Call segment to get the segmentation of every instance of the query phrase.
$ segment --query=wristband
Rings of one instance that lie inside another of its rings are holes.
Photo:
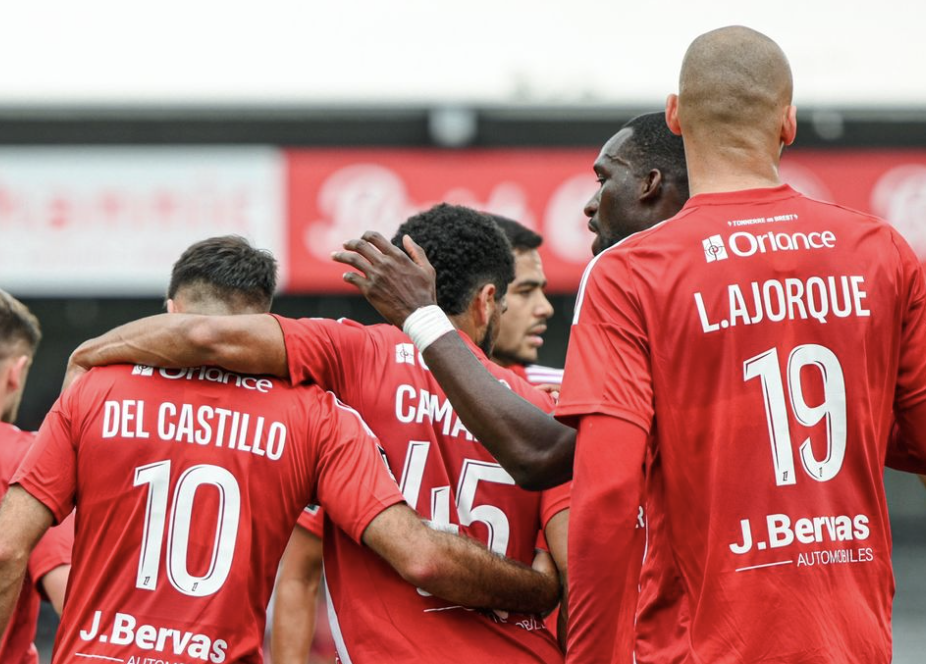
[[[410,337],[417,348],[422,353],[435,341],[442,336],[455,329],[450,320],[440,307],[436,305],[428,305],[414,311],[406,320],[403,325],[403,332]]]

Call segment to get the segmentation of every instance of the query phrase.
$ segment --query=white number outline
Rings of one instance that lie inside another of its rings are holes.
[[[219,591],[226,581],[231,569],[240,521],[240,490],[236,479],[228,470],[217,466],[203,464],[190,467],[182,473],[176,484],[170,505],[169,526],[165,556],[168,580],[175,589],[186,596],[206,597]],[[135,587],[145,590],[156,590],[158,583],[165,526],[168,521],[168,500],[171,462],[166,460],[135,468],[134,487],[149,486],[137,577]],[[210,564],[204,576],[199,577],[188,573],[187,560],[194,499],[199,488],[204,485],[215,487],[219,493],[217,523]]]
[[[829,348],[816,344],[803,344],[795,347],[789,355],[787,367],[788,397],[794,417],[802,426],[813,427],[826,417],[827,453],[822,461],[814,458],[810,437],[805,438],[799,448],[803,468],[810,477],[819,482],[830,481],[838,475],[844,462],[847,436],[847,412],[844,374],[837,356]],[[759,377],[762,388],[772,454],[776,485],[783,486],[796,484],[796,478],[793,445],[777,349],[773,348],[744,361],[744,382]],[[822,378],[825,398],[819,406],[809,407],[804,398],[800,372],[806,365],[818,368]]]

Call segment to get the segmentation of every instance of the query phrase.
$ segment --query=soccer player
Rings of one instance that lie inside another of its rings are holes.
[[[640,560],[646,544],[646,564],[640,579],[642,588],[639,603],[617,594],[618,586],[600,582],[616,569],[610,553],[594,548],[594,542],[622,524],[621,513],[598,509],[594,515],[595,528],[570,534],[570,545],[583,562],[570,566],[569,574],[577,574],[579,583],[570,583],[570,651],[580,653],[582,647],[610,648],[617,638],[613,608],[621,606],[631,614],[636,607],[635,654],[638,662],[675,663],[686,659],[685,607],[670,550],[661,544],[664,529],[657,491],[647,502],[647,514],[637,507],[634,526],[635,549],[626,558]],[[423,354],[434,376],[441,382],[464,421],[524,486],[543,487],[571,476],[576,430],[558,423],[498,386],[454,335],[447,334],[431,344]],[[677,212],[689,196],[682,141],[667,128],[664,113],[649,113],[633,119],[605,144],[593,167],[601,185],[585,207],[590,229],[596,234],[593,249],[597,254],[629,235],[649,227]],[[416,307],[433,304],[430,266],[420,269],[375,233],[346,245],[359,254],[343,253],[337,258],[365,272],[366,278],[350,277],[386,318],[401,326]],[[647,469],[659,466],[658,454],[647,458]],[[656,485],[661,475],[649,472],[647,480]],[[622,647],[628,647],[629,631],[622,634]],[[408,246],[413,256],[421,253],[412,242]],[[583,551],[597,551],[599,559],[584,555]]]
[[[553,313],[553,308],[544,292],[547,281],[538,249],[543,241],[541,236],[517,222],[499,215],[488,214],[505,234],[512,248],[515,267],[515,278],[508,286],[505,299],[506,309],[501,316],[499,334],[492,352],[492,358],[497,364],[510,369],[532,384],[558,389],[562,379],[562,369],[537,365],[538,350],[543,344],[543,336],[547,328],[547,322]]]
[[[16,420],[29,369],[41,337],[40,324],[27,307],[4,291],[0,291],[0,497],[7,492],[11,478],[35,439],[34,435],[20,430],[13,424]],[[15,664],[38,664],[38,655],[34,642],[42,593],[49,599],[57,613],[61,613],[70,566],[73,541],[73,518],[69,517],[62,525],[46,533],[33,551],[26,564],[25,579],[6,634],[0,633],[0,661]]]
[[[156,370],[151,367],[118,365],[89,372],[65,391],[44,423],[36,443],[17,472],[0,513],[0,625],[5,624],[15,600],[26,553],[51,522],[63,518],[76,501],[79,518],[75,547],[75,566],[56,645],[55,662],[83,662],[87,659],[258,662],[266,608],[276,568],[300,510],[314,500],[327,507],[333,554],[346,547],[366,552],[361,542],[383,556],[401,577],[374,555],[366,560],[387,580],[414,593],[414,584],[461,605],[531,611],[554,605],[559,588],[554,574],[542,574],[502,558],[467,539],[428,529],[406,504],[383,464],[376,440],[356,413],[316,386],[294,387],[268,377],[237,374],[215,368]],[[190,311],[217,317],[268,311],[275,283],[275,260],[236,237],[207,240],[189,248],[174,267],[167,306],[171,317]],[[358,579],[358,594],[370,587]],[[379,661],[390,661],[388,652],[380,652]]]
[[[157,362],[173,366],[206,363],[288,377],[295,383],[310,379],[341,396],[373,424],[406,500],[436,527],[465,530],[486,542],[492,550],[528,564],[533,558],[538,531],[543,530],[557,565],[565,567],[565,533],[555,516],[568,507],[568,491],[526,492],[519,487],[460,421],[410,339],[391,325],[363,326],[348,321],[302,320],[257,316],[216,318],[159,316],[135,321],[84,344],[72,357],[75,366],[129,360]],[[537,616],[475,613],[418,592],[384,572],[383,565],[358,546],[330,547],[330,527],[326,520],[324,559],[329,590],[332,605],[329,614],[341,659],[383,658],[383,651],[401,661],[416,659],[432,662],[480,661],[555,662],[563,658],[555,641]],[[453,327],[482,364],[520,396],[547,412],[553,407],[551,398],[486,358],[494,340],[507,286],[513,276],[512,251],[498,227],[484,215],[460,206],[439,205],[406,221],[396,235],[397,242],[406,232],[426,246],[437,267],[437,299],[453,316]]]
[[[508,368],[530,383],[549,390],[558,390],[562,381],[562,369],[536,365],[539,348],[542,344],[547,322],[554,310],[544,293],[547,282],[538,248],[542,243],[542,237],[514,220],[498,215],[486,213],[503,231],[511,246],[514,262],[514,280],[509,283],[505,297],[506,309],[500,316],[498,336],[490,357],[495,363]],[[313,507],[301,515],[282,560],[276,586],[271,643],[275,664],[304,663],[311,648],[316,621],[316,598],[320,585],[322,569],[322,535],[323,511]],[[546,619],[548,628],[564,635],[564,628],[557,628],[557,617],[566,615],[557,611]],[[569,511],[563,510],[554,519],[565,519]]]
[[[587,269],[578,298],[558,416],[578,426],[571,527],[578,532],[594,527],[595,511],[618,509],[629,522],[593,545],[617,560],[628,547],[632,506],[643,489],[641,467],[648,444],[661,455],[662,493],[669,545],[679,570],[690,616],[687,632],[693,662],[886,663],[891,660],[891,542],[883,485],[884,460],[894,416],[911,447],[926,451],[926,285],[912,250],[888,224],[868,215],[805,198],[778,180],[779,153],[797,134],[791,74],[785,55],[774,41],[746,27],[728,27],[699,36],[686,51],[677,94],[668,96],[667,125],[684,139],[692,196],[679,215],[602,253]],[[576,662],[611,661],[611,654],[591,646]],[[635,577],[606,579],[629,593]]]

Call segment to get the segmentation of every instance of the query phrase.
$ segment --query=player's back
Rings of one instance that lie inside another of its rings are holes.
[[[171,370],[122,365],[93,370],[59,401],[50,417],[58,436],[76,446],[76,464],[63,464],[60,478],[49,477],[45,488],[25,479],[22,486],[41,499],[56,482],[76,482],[77,526],[73,573],[55,652],[55,662],[86,661],[90,658],[118,661],[225,662],[259,662],[266,607],[277,565],[299,512],[314,497],[319,459],[317,440],[326,394],[316,387],[295,388],[267,377],[243,376],[213,368]],[[56,436],[44,428],[40,436]]]
[[[911,252],[887,224],[856,212],[804,198],[788,187],[697,196],[673,219],[602,254],[600,272],[628,292],[629,309],[637,307],[645,333],[653,384],[637,389],[630,419],[646,427],[655,403],[654,439],[661,455],[668,535],[692,612],[689,634],[694,662],[887,662],[890,658],[890,611],[893,588],[890,535],[882,483],[883,463],[896,395],[899,408],[914,398],[911,381],[922,380],[921,369],[898,379],[898,366],[905,362],[903,328],[911,300],[922,300],[922,278]]]
[[[392,325],[362,326],[350,321],[280,319],[287,345],[291,376],[297,380],[312,378],[358,410],[377,435],[407,503],[437,528],[460,529],[485,543],[495,552],[531,564],[539,530],[568,500],[568,491],[530,492],[521,489],[465,427],[409,338]],[[540,617],[475,612],[418,592],[368,551],[347,540],[326,520],[324,538],[326,580],[332,603],[329,613],[342,661],[417,661],[440,662],[475,661],[561,662],[562,656]],[[489,362],[481,351],[471,346],[488,368],[524,397],[549,411],[553,406],[549,398],[510,372]]]

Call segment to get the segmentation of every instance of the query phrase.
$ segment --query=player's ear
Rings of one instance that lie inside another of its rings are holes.
[[[483,328],[489,324],[494,308],[497,304],[495,299],[496,291],[496,286],[491,283],[484,285],[479,291],[476,298],[475,322],[479,328]]]
[[[9,360],[3,379],[7,394],[18,391],[24,384],[30,361],[30,357],[27,355],[22,355]]]
[[[780,139],[784,147],[792,144],[796,138],[797,128],[796,106],[788,104],[783,115]]]
[[[646,201],[657,199],[661,191],[663,179],[662,173],[657,169],[652,169],[641,179],[639,189],[639,200]]]
[[[166,307],[167,313],[173,314],[178,312],[177,307],[173,299],[168,298],[166,301]]]
[[[667,99],[666,104],[666,120],[669,130],[676,135],[682,135],[681,127],[678,118],[678,95],[674,94],[670,94]]]

